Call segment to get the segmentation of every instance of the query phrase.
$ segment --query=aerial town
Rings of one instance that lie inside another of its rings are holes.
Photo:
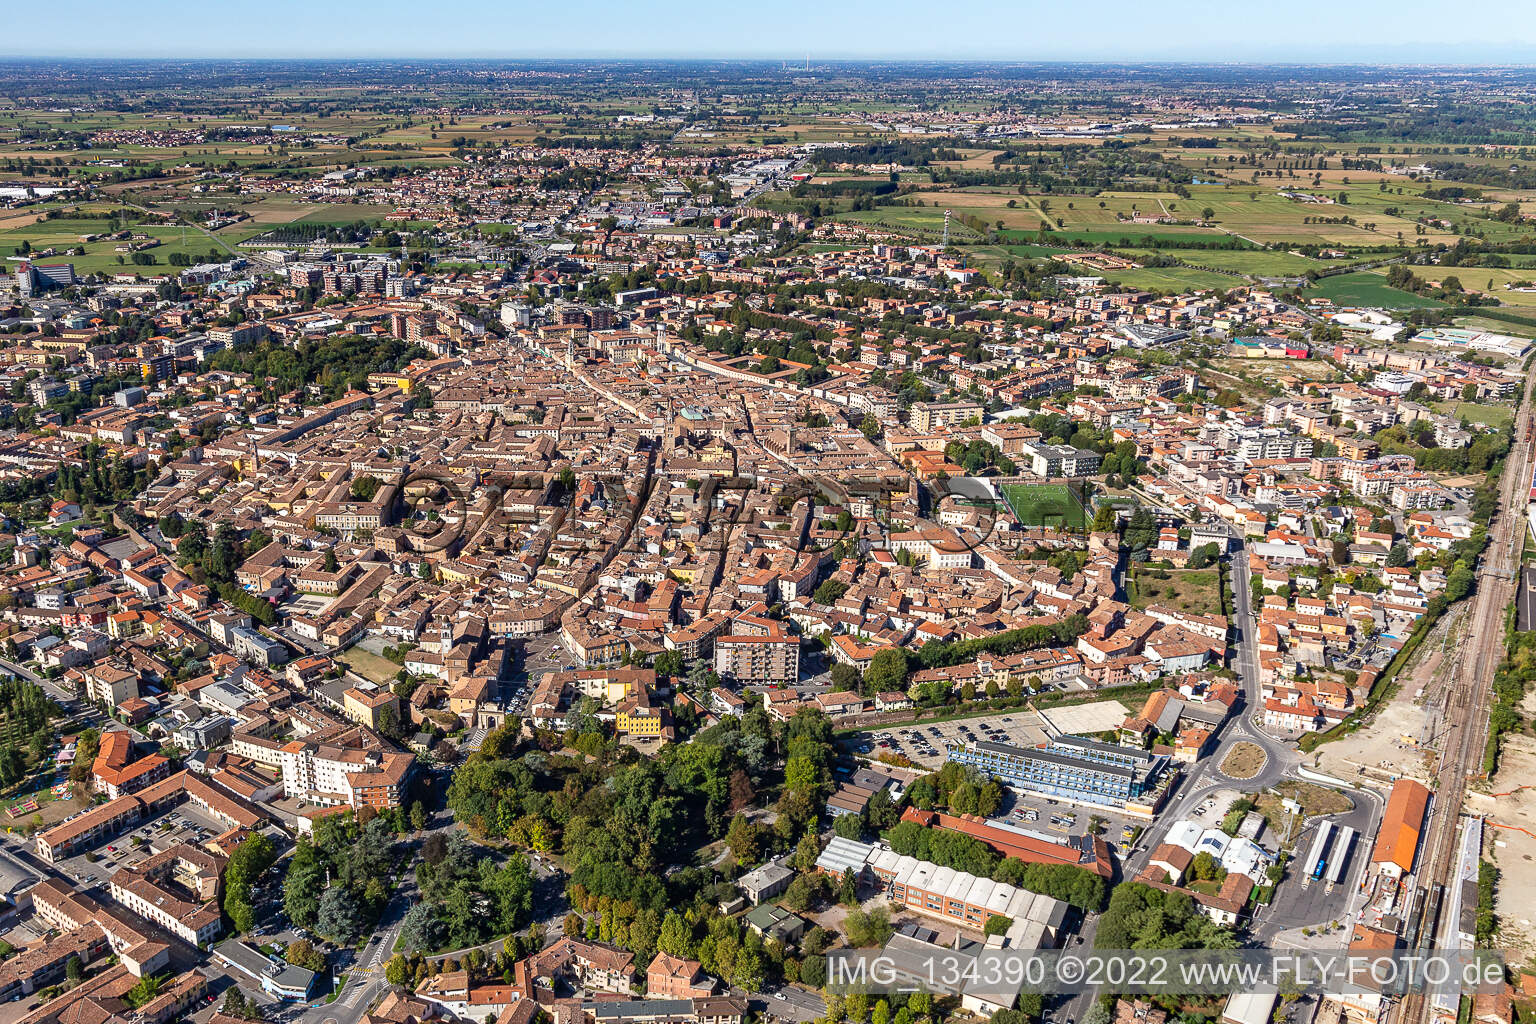
[[[1536,1017],[1536,709],[1536,467],[1529,368],[1536,351],[1536,78],[1510,69],[1301,69],[1251,80],[1188,66],[1123,77],[1080,67],[869,66],[793,60],[734,65],[93,63],[0,61],[0,1024],[812,1024],[1514,1024]],[[1476,989],[1136,993],[1115,980],[1053,992],[978,981],[979,969],[879,994],[838,987],[840,955],[872,949],[915,979],[935,957],[968,965],[1093,950],[1500,951],[1495,983]]]

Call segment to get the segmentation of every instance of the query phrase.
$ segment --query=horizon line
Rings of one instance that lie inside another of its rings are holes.
[[[1493,55],[1463,59],[1400,58],[1370,57],[1365,52],[1334,57],[1232,57],[1160,56],[1142,58],[1113,56],[1033,58],[1028,57],[903,55],[876,56],[860,55],[810,57],[813,71],[816,64],[907,64],[1036,66],[1102,65],[1106,66],[1287,67],[1373,67],[1381,71],[1399,68],[1536,68],[1536,60],[1529,57],[1501,59]],[[415,62],[425,61],[518,63],[523,62],[716,63],[720,62],[788,64],[787,71],[804,71],[805,55],[732,54],[596,53],[488,55],[471,53],[245,54],[210,52],[179,54],[102,54],[75,52],[71,53],[0,53],[0,61],[91,61],[109,63],[194,61],[294,62],[340,63],[384,61]],[[1403,51],[1431,44],[1399,43],[1385,49]],[[1460,48],[1481,48],[1482,44],[1461,44]]]

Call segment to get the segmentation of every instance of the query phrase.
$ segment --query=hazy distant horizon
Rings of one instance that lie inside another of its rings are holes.
[[[1170,0],[1154,10],[1134,0],[1109,0],[1068,7],[1031,0],[940,7],[918,0],[784,0],[771,8],[679,2],[570,0],[558,5],[497,4],[489,0],[444,0],[427,12],[402,0],[379,0],[368,9],[274,0],[259,8],[223,8],[174,0],[78,0],[64,24],[42,5],[13,5],[0,55],[7,59],[357,59],[607,60],[970,61],[1106,63],[1291,64],[1405,63],[1450,66],[1536,64],[1536,22],[1523,5],[1505,0],[1463,0],[1449,18],[1444,4],[1427,0],[1296,1],[1285,8],[1244,13],[1206,0]]]

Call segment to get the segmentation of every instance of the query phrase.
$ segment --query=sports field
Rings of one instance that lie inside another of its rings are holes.
[[[1001,487],[1004,497],[1021,523],[1026,526],[1064,527],[1071,529],[1085,529],[1087,524],[1087,517],[1080,498],[1065,484],[1006,484]]]

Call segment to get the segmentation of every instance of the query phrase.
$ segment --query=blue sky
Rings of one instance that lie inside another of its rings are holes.
[[[256,0],[74,0],[61,6],[24,0],[7,5],[0,55],[164,57],[615,57],[917,58],[1051,60],[1365,61],[1445,63],[1481,62],[1536,63],[1536,23],[1527,0],[1221,0],[1013,0],[776,0],[772,2],[612,0],[353,0]]]

